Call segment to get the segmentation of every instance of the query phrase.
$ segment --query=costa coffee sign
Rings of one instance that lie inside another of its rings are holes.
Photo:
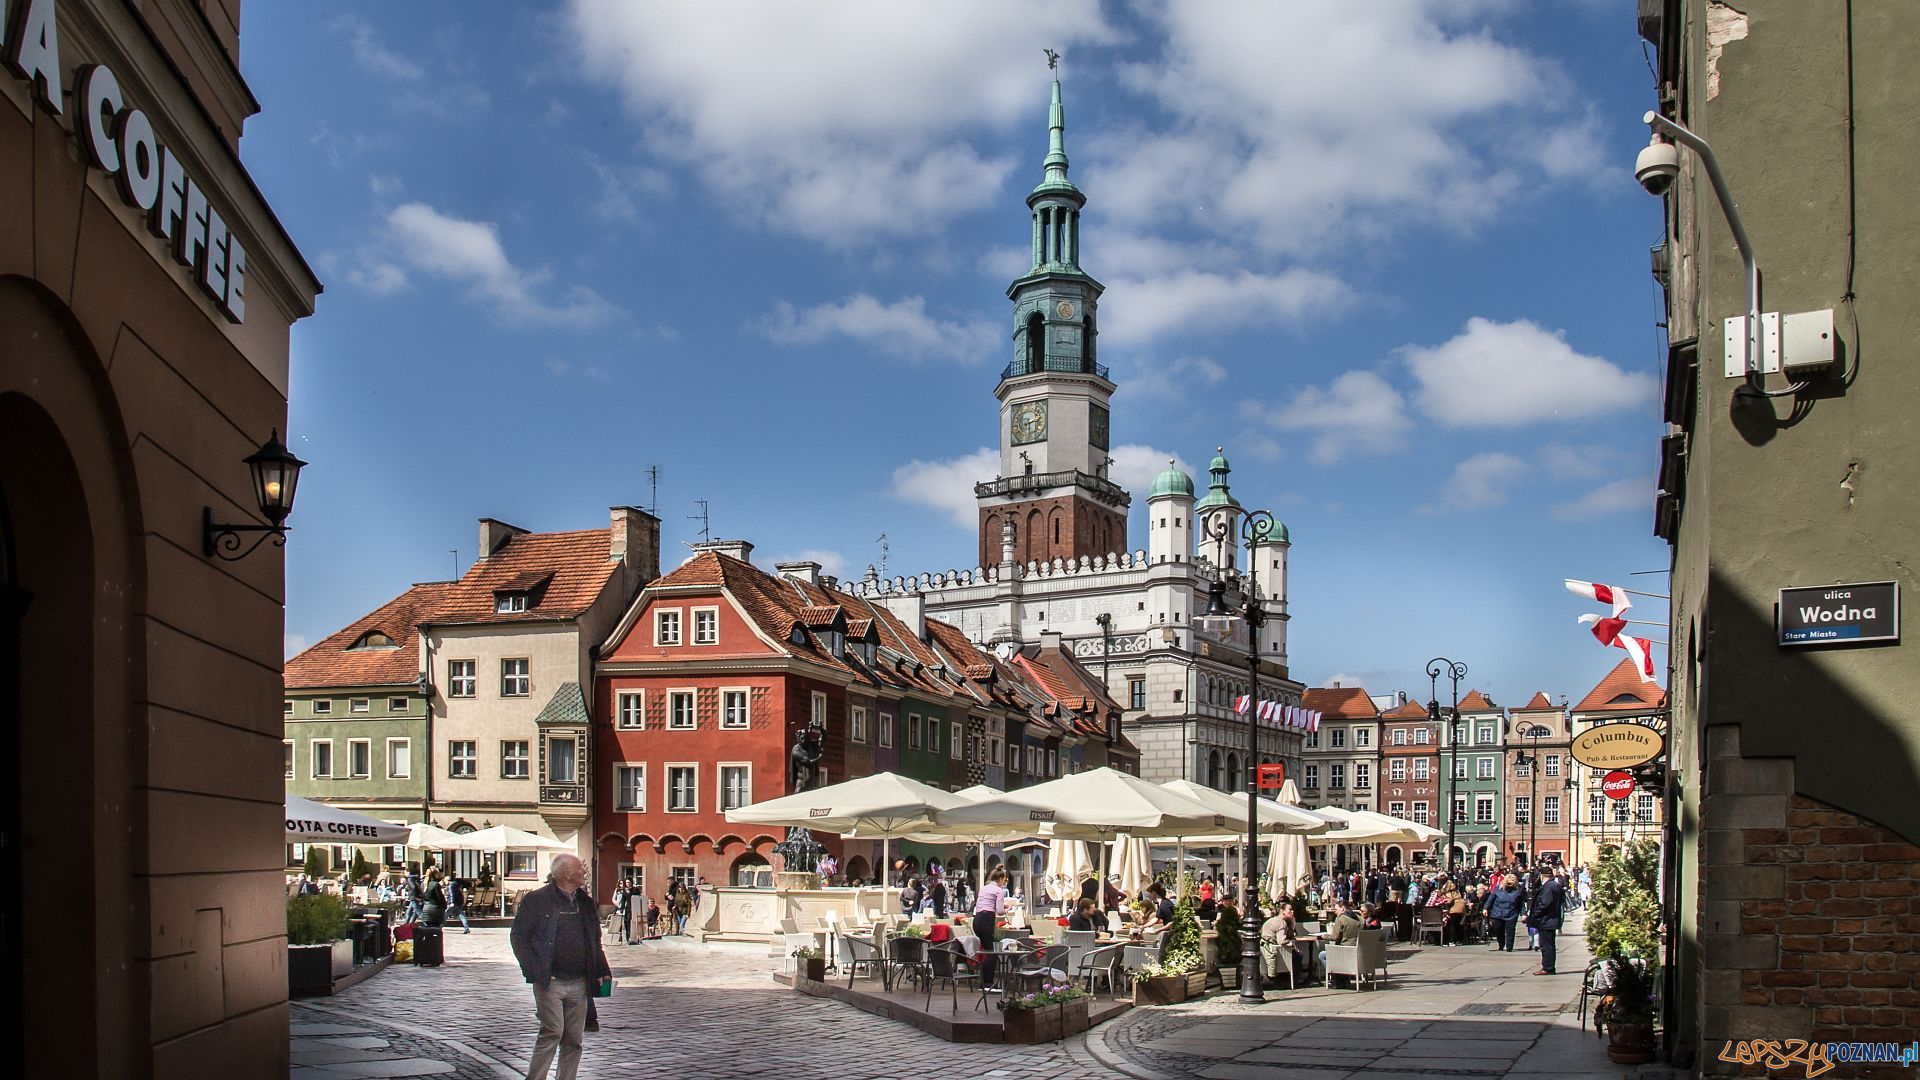
[[[147,114],[125,102],[117,77],[103,65],[83,65],[73,73],[81,115],[70,124],[89,162],[114,178],[122,201],[145,216],[148,232],[165,243],[173,260],[191,271],[194,281],[231,323],[244,322],[247,274],[247,251],[172,150],[161,143]],[[15,76],[28,83],[37,105],[55,117],[63,117],[64,82],[59,63],[59,32],[56,0],[0,0],[0,56]]]
[[[1608,798],[1618,801],[1627,799],[1634,791],[1635,783],[1633,776],[1628,772],[1616,770],[1607,774],[1602,783],[1602,791]]]
[[[1639,724],[1622,722],[1596,726],[1576,737],[1571,744],[1571,754],[1576,762],[1589,768],[1602,769],[1625,769],[1651,761],[1661,753],[1664,747],[1664,738],[1658,730]]]

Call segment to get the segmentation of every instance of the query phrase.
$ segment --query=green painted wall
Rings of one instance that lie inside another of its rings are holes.
[[[287,697],[292,707],[283,724],[284,739],[294,742],[293,775],[286,780],[287,793],[322,801],[391,801],[421,803],[426,793],[427,746],[426,701],[418,692],[388,690],[381,692],[298,692]],[[409,766],[406,778],[388,776],[387,740],[409,739]],[[349,777],[349,739],[369,739],[369,775],[363,778]],[[313,741],[332,740],[333,778],[313,777]],[[389,699],[405,699],[407,709],[392,710]],[[331,713],[320,713],[315,702],[331,702]],[[366,701],[366,712],[352,711],[355,701]]]
[[[949,728],[947,706],[908,696],[899,702],[900,773],[943,789],[949,784],[951,732]],[[911,728],[911,715],[921,716],[922,732],[921,745],[917,748],[912,745]]]

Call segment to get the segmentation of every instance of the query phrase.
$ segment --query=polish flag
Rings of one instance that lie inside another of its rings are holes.
[[[1234,711],[1239,714],[1243,714],[1247,712],[1250,704],[1250,697],[1247,695],[1241,695],[1235,698]]]
[[[1598,602],[1611,605],[1613,617],[1619,618],[1632,604],[1625,590],[1603,584],[1569,579],[1565,579],[1565,586],[1570,591]]]
[[[1623,629],[1627,626],[1626,620],[1616,617],[1603,617],[1592,614],[1585,614],[1578,617],[1580,623],[1589,627],[1591,632],[1600,643],[1607,646],[1616,645]]]
[[[1633,660],[1636,670],[1643,682],[1656,682],[1651,653],[1651,642],[1647,639],[1624,634],[1625,620],[1617,618],[1606,618],[1591,614],[1579,616],[1579,622],[1590,627],[1591,633],[1604,645],[1619,647],[1626,651]]]

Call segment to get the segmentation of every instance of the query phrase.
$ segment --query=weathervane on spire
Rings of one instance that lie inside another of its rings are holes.
[[[1050,71],[1056,71],[1061,58],[1061,54],[1050,48],[1046,48],[1042,50],[1046,55]]]

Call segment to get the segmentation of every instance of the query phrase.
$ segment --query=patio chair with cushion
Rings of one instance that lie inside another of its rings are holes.
[[[957,984],[963,980],[978,984],[979,974],[972,964],[960,942],[955,939],[930,946],[927,950],[929,976],[926,981],[927,1005],[929,1011],[935,981],[948,981],[952,994],[952,1011],[957,1012]],[[979,1004],[984,1007],[984,993]]]
[[[1423,907],[1417,910],[1416,921],[1416,943],[1425,945],[1425,940],[1430,934],[1434,939],[1435,944],[1442,944],[1444,940],[1445,911],[1437,907]]]
[[[1013,974],[1022,981],[1052,979],[1064,983],[1070,978],[1069,947],[1065,945],[1048,945],[1024,958],[1020,966]]]
[[[865,966],[869,975],[881,977],[884,985],[886,960],[870,941],[862,937],[848,934],[841,937],[842,959],[848,973],[848,989],[852,988],[853,981],[861,967]]]
[[[1085,978],[1088,994],[1094,993],[1095,979],[1104,977],[1107,981],[1110,994],[1117,996],[1119,983],[1118,977],[1123,958],[1123,953],[1128,946],[1117,943],[1090,949],[1081,954],[1073,969],[1074,979]]]

